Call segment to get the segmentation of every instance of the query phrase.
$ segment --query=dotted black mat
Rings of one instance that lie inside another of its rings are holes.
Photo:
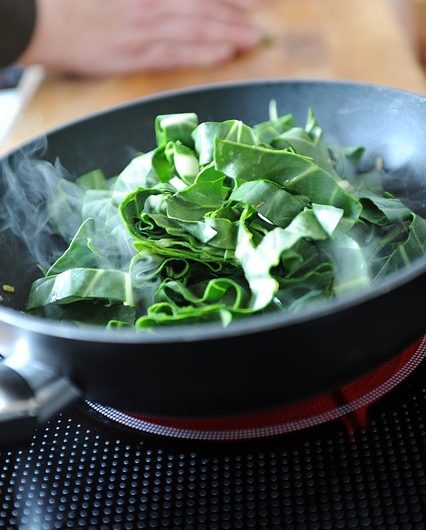
[[[39,432],[29,447],[0,453],[0,528],[30,530],[74,528],[97,529],[140,529],[163,528],[192,530],[261,529],[288,530],[358,529],[409,530],[426,528],[426,368],[424,364],[407,382],[371,410],[369,426],[351,438],[340,423],[313,429],[280,439],[234,445],[210,445],[141,438],[113,427],[82,406],[62,415]]]

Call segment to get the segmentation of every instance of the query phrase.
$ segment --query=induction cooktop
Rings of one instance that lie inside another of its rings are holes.
[[[406,380],[369,408],[364,423],[351,431],[344,422],[338,420],[284,435],[242,442],[213,442],[184,440],[142,432],[105,416],[86,403],[81,403],[51,421],[37,432],[29,445],[0,451],[0,528],[26,530],[77,528],[94,529],[159,529],[212,530],[243,529],[302,530],[343,529],[418,530],[426,528],[426,365],[424,361]]]

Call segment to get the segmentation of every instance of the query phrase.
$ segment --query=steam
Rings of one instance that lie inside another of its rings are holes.
[[[0,167],[2,178],[0,185],[0,233],[9,230],[25,243],[29,253],[40,266],[48,268],[63,251],[66,246],[64,241],[69,242],[80,224],[82,219],[81,213],[83,196],[83,191],[70,180],[71,177],[58,161],[52,164],[37,157],[37,153],[44,152],[47,142],[44,140],[29,151],[22,151],[11,157],[2,161]]]
[[[9,230],[24,243],[35,263],[47,270],[62,254],[76,234],[84,219],[90,218],[94,220],[91,232],[87,236],[93,251],[91,266],[98,268],[128,270],[131,259],[135,253],[130,236],[120,218],[111,189],[88,190],[76,184],[72,175],[56,160],[53,164],[41,159],[46,150],[46,139],[29,149],[21,151],[2,161],[0,167],[0,235]]]

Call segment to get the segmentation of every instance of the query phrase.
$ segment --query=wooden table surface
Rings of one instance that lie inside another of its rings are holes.
[[[135,98],[161,91],[193,85],[237,79],[273,77],[333,78],[359,80],[389,85],[419,92],[425,92],[426,88],[423,74],[406,37],[388,0],[259,0],[255,16],[263,28],[273,36],[273,42],[225,64],[216,67],[98,79],[73,79],[48,77],[29,105],[13,131],[9,147],[45,130],[71,119]]]

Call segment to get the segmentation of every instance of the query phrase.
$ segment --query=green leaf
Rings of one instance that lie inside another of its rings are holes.
[[[228,278],[217,278],[199,284],[192,287],[192,289],[186,286],[182,282],[176,281],[170,281],[163,284],[162,293],[164,301],[181,305],[191,305],[195,307],[203,307],[222,303],[224,308],[228,308],[231,311],[237,311],[244,310],[248,302],[248,290],[233,280]]]
[[[133,321],[132,323],[124,321],[116,320],[110,320],[107,325],[106,328],[109,329],[128,328],[130,328],[134,326],[134,325]]]
[[[269,179],[281,185],[287,181],[309,170],[315,166],[310,158],[298,155],[286,150],[279,150],[258,146],[250,146],[224,140],[216,139],[215,158],[215,166],[217,170],[240,182],[264,179]]]
[[[361,202],[349,193],[334,179],[327,173],[316,165],[312,165],[309,170],[296,176],[285,183],[285,189],[291,192],[306,196],[314,203],[333,206],[343,210],[348,229],[358,220],[362,210]]]
[[[200,173],[192,185],[180,192],[179,192],[167,198],[167,214],[170,218],[182,221],[199,221],[203,219],[206,214],[220,208],[229,194],[229,188],[224,185],[225,175],[211,167],[208,167]]]
[[[289,148],[300,155],[303,155],[309,157],[320,167],[327,171],[334,176],[335,174],[334,166],[328,146],[324,142],[315,143],[310,136],[304,129],[295,127],[285,132],[270,142],[272,146],[277,149],[284,150]]]
[[[253,127],[255,133],[259,144],[269,144],[270,146],[271,141],[290,129],[296,126],[292,115],[290,114],[280,117],[276,116],[276,108],[271,116],[271,119],[265,122],[257,124]]]
[[[225,308],[220,304],[207,306],[200,308],[195,308],[191,306],[184,308],[180,308],[174,304],[164,303],[151,305],[146,315],[140,317],[136,322],[135,326],[139,329],[149,330],[158,326],[168,326],[196,324],[203,322],[212,322],[219,321],[225,326],[229,325],[232,320],[232,315],[229,310]]]
[[[152,166],[155,172],[158,181],[165,183],[169,182],[175,174],[175,170],[173,160],[173,158],[169,155],[170,151],[170,147],[174,145],[173,143],[169,143],[165,146],[159,146],[154,152],[152,158]]]
[[[104,190],[90,190],[85,193],[82,212],[83,214],[83,219],[92,219],[91,226],[91,233],[90,248],[98,257],[102,257],[97,266],[112,268],[125,269],[129,264],[131,259],[135,253],[133,246],[133,239],[126,229],[122,222],[118,211],[113,199],[113,192]]]
[[[47,305],[39,306],[31,310],[31,314],[50,319],[65,322],[71,322],[78,325],[84,325],[109,326],[109,322],[114,321],[120,321],[123,325],[130,326],[134,326],[135,320],[135,308],[122,305],[104,305],[90,301],[75,302],[64,305],[53,303]]]
[[[292,221],[295,216],[303,210],[306,205],[304,201],[286,191],[275,184],[266,180],[255,180],[244,183],[235,189],[230,196],[230,200],[237,201],[250,206],[274,225],[284,228]]]
[[[176,173],[187,185],[193,183],[200,170],[200,164],[193,150],[178,142],[174,143],[169,143],[166,149],[166,154],[172,162]]]
[[[348,234],[339,234],[329,241],[324,246],[325,250],[331,255],[334,265],[334,293],[338,296],[366,287],[371,284],[371,275],[367,257],[359,244]]]
[[[27,306],[27,310],[31,310],[38,307],[54,303],[59,304],[63,304],[91,299],[92,300],[106,300],[110,302],[120,302],[128,306],[134,306],[133,291],[129,274],[120,271],[110,270],[76,268],[78,269],[70,269],[57,275],[39,279],[34,282],[30,294]]]
[[[49,215],[50,215],[49,223],[53,231],[61,236],[67,243],[72,239],[76,231],[83,221],[81,213],[81,206],[84,194],[84,190],[72,182],[64,179],[59,181],[54,192],[53,199],[48,206]]]
[[[148,152],[150,153],[143,154],[133,159],[130,163],[121,173],[116,180],[113,190],[114,194],[113,195],[114,203],[117,205],[130,193],[139,187],[146,188],[150,188],[154,186],[158,183],[157,175],[153,166],[153,159],[155,151]]]
[[[282,253],[281,260],[283,271],[279,267],[275,275],[279,283],[279,287],[273,302],[278,308],[297,312],[309,303],[333,297],[334,267],[329,255],[321,250],[322,243],[312,243],[302,239],[290,249]]]
[[[361,202],[363,206],[363,210],[361,214],[362,218],[374,224],[383,225],[390,223],[398,223],[406,221],[410,218],[412,214],[411,210],[402,203],[399,199],[389,196],[381,197],[373,192],[363,191],[360,195]]]
[[[412,213],[412,218],[409,226],[408,237],[400,244],[396,248],[387,259],[385,265],[381,270],[380,275],[388,274],[407,266],[416,261],[420,256],[424,256],[426,253],[426,220],[416,214]]]
[[[52,276],[64,272],[69,269],[80,268],[96,268],[102,263],[103,259],[102,255],[97,255],[91,245],[94,233],[95,223],[93,219],[89,218],[83,222],[70,244],[68,248],[50,268],[47,272],[45,276]]]
[[[76,184],[80,187],[85,190],[92,189],[109,189],[109,186],[103,172],[100,170],[95,170],[81,176],[76,179]]]
[[[315,116],[312,108],[308,109],[307,121],[305,127],[306,132],[314,143],[318,144],[322,141],[323,137],[323,131],[318,122]]]
[[[298,127],[291,115],[279,116],[276,102],[270,101],[269,120],[250,127],[238,120],[198,123],[197,115],[190,113],[158,116],[154,125],[158,146],[148,153],[136,156],[117,178],[106,179],[100,169],[79,177],[76,184],[65,180],[58,185],[56,195],[50,206],[52,214],[50,224],[69,244],[67,249],[32,287],[27,306],[31,313],[62,321],[101,325],[111,329],[133,326],[143,330],[152,330],[159,326],[219,322],[224,326],[252,314],[276,310],[299,311],[316,301],[339,297],[365,288],[385,275],[407,266],[426,254],[426,221],[383,188],[388,179],[379,158],[370,172],[358,172],[364,148],[329,145],[313,112],[309,109],[306,127]]]
[[[149,222],[152,216],[148,215],[157,211],[161,211],[162,201],[166,199],[162,189],[150,188],[138,188],[126,196],[119,207],[119,213],[129,233],[136,237],[140,237],[147,230],[149,231],[155,228],[155,225]],[[148,213],[143,218],[144,212]],[[144,221],[142,224],[142,216]]]
[[[209,226],[215,233],[214,237],[209,240],[209,245],[220,249],[235,250],[236,245],[237,227],[237,223],[225,218],[213,216],[218,212],[214,212],[211,216],[206,217],[205,224]]]
[[[170,141],[174,142],[178,141],[190,148],[194,148],[194,143],[192,137],[192,133],[198,124],[198,116],[194,113],[182,113],[180,114],[158,115],[155,121],[155,127],[157,143],[158,146],[165,146]]]
[[[222,122],[205,122],[199,125],[193,132],[193,137],[195,144],[195,149],[199,156],[199,160],[201,165],[209,164],[213,161],[216,139],[228,140],[240,144],[255,145],[257,141],[254,131],[249,126],[238,120],[230,120]]]
[[[352,182],[356,175],[359,164],[365,151],[364,147],[348,147],[334,146],[329,149],[334,162],[335,172],[344,179],[348,179]]]
[[[238,236],[236,255],[242,266],[253,295],[251,306],[254,310],[261,310],[270,303],[278,289],[279,285],[277,280],[270,273],[271,268],[279,264],[282,253],[290,249],[303,238],[316,241],[328,239],[333,223],[337,226],[343,212],[329,206],[330,218],[324,219],[325,206],[316,211],[307,209],[297,215],[287,229],[275,228],[265,236],[256,248],[252,244],[252,236],[245,224],[245,219],[243,215]]]

